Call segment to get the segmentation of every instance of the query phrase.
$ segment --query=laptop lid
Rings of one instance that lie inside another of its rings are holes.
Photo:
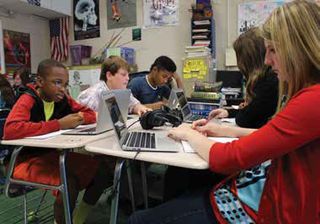
[[[178,89],[174,90],[179,106],[180,110],[181,108],[182,115],[184,120],[188,120],[192,115],[192,111],[189,104],[188,103],[183,90],[181,89]]]
[[[129,132],[116,101],[114,94],[110,92],[106,98],[105,99],[105,103],[108,109],[109,115],[111,119],[116,135],[117,138],[121,148],[124,149],[123,145],[127,139],[127,136]],[[178,143],[172,139],[168,138],[166,133],[165,132],[161,133],[156,132],[158,133],[154,133],[155,137],[155,143],[156,147],[152,149],[153,148],[139,148],[139,150],[143,151],[166,152],[176,152],[181,150],[182,146]],[[138,147],[130,147],[126,146],[125,149],[130,151],[132,150],[136,151]],[[143,133],[145,132],[143,131],[138,131]]]
[[[125,122],[119,107],[116,100],[115,95],[113,92],[109,92],[104,95],[104,103],[106,106],[109,113],[109,115],[111,122],[113,125],[116,135],[117,138],[120,144],[120,146],[122,146],[124,139],[128,132],[128,129]]]
[[[128,115],[128,110],[131,93],[131,90],[127,89],[113,89],[115,90],[108,91],[104,91],[102,94],[102,98],[103,100],[109,97],[110,92],[112,92],[115,97],[116,100],[121,113],[126,123]],[[102,103],[105,104],[105,102]]]
[[[107,108],[102,97],[99,102],[98,110],[97,121],[96,126],[92,125],[88,125],[88,127],[82,127],[76,128],[72,130],[62,133],[64,135],[95,135],[100,134],[104,132],[112,130],[113,128],[112,124],[108,115]]]

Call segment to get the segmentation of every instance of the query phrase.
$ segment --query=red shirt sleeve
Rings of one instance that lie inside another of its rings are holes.
[[[4,134],[3,138],[7,140],[13,139],[17,139],[32,136],[41,135],[60,130],[59,124],[57,120],[46,121],[36,122],[31,122],[30,120],[31,114],[31,110],[35,102],[32,96],[27,94],[23,94],[18,100],[15,104],[6,120],[4,130]]]
[[[67,96],[68,102],[70,106],[71,107],[73,112],[77,113],[78,112],[82,112],[84,117],[85,123],[83,124],[88,124],[95,123],[96,121],[96,113],[91,109],[90,108],[80,104],[74,100],[74,99],[69,96]]]
[[[320,130],[319,126],[320,120],[320,107],[315,105],[320,105],[320,85],[316,85],[302,90],[288,102],[285,108],[274,117],[271,121],[261,128],[250,135],[229,143],[217,143],[212,146],[210,151],[209,166],[212,171],[227,174],[249,168],[269,159],[273,159],[284,155],[320,137]]]

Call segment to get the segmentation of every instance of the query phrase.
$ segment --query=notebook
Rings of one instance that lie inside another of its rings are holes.
[[[183,90],[181,89],[172,89],[170,94],[168,102],[168,106],[170,109],[174,109],[178,108],[182,110],[181,111],[184,123],[185,122],[192,123],[193,121],[198,120],[203,118],[205,119],[208,117],[204,115],[199,115],[193,114],[190,106],[189,103],[188,103]]]
[[[98,110],[98,116],[96,125],[86,125],[86,127],[76,128],[70,131],[68,131],[61,134],[65,135],[95,135],[103,133],[109,131],[113,129],[110,118],[108,115],[106,106],[104,100],[110,91],[106,91],[106,92],[103,93],[99,103]],[[118,90],[113,90],[110,92],[113,92],[116,98],[117,102],[119,102],[119,107],[122,115],[123,115],[125,122],[127,119],[128,112],[128,108],[131,92],[131,91],[127,89],[120,89]]]
[[[171,138],[167,137],[167,132],[155,132],[135,131],[133,132],[129,131],[123,118],[114,95],[110,92],[109,97],[105,98],[105,103],[107,107],[116,135],[118,141],[122,149],[128,151],[139,151],[162,152],[177,152],[182,150],[182,145]]]

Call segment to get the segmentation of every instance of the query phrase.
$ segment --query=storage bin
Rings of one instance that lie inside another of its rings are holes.
[[[121,47],[119,48],[108,48],[107,50],[107,54],[106,56],[108,57],[112,55],[119,56],[126,60],[129,65],[134,65],[135,63],[135,50],[132,48],[125,47]]]
[[[72,45],[74,46],[70,46],[71,58],[72,65],[82,65],[82,59],[89,58],[91,57],[91,52],[92,48],[91,46],[81,45]]]

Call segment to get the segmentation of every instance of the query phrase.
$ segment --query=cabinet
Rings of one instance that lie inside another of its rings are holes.
[[[33,1],[35,2],[30,1],[30,3],[26,0],[18,0],[2,1],[0,0],[1,6],[2,8],[16,12],[26,14],[31,14],[50,19],[66,16],[71,16],[72,14],[72,1],[70,0],[49,0]]]
[[[212,8],[210,4],[205,5],[201,4],[196,4],[196,7],[192,9],[191,31],[191,45],[194,46],[202,46],[210,48],[211,53],[214,59],[215,57],[215,22],[213,17]]]

